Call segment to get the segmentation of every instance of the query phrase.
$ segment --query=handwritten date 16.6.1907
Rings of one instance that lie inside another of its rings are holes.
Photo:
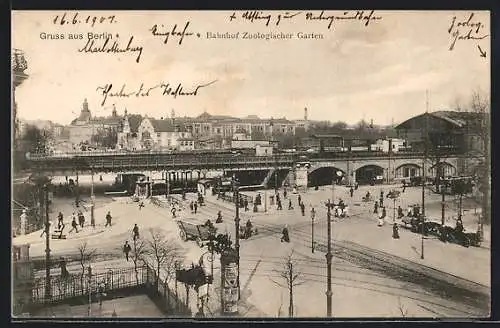
[[[53,24],[58,25],[87,25],[93,27],[100,24],[112,24],[117,22],[115,15],[104,16],[98,15],[82,15],[77,12],[73,14],[69,14],[69,16],[66,12],[62,15],[57,15],[52,19]]]

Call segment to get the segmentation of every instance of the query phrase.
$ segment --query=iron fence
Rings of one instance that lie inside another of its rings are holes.
[[[140,286],[145,285],[148,281],[148,271],[147,266],[142,266],[137,269],[137,275],[134,268],[114,270],[93,274],[89,277],[88,273],[82,274],[71,274],[65,277],[60,275],[51,277],[50,288],[51,296],[46,298],[46,281],[45,277],[36,279],[34,281],[32,293],[32,303],[37,304],[52,303],[79,296],[88,295],[89,291],[93,294],[97,292],[100,284],[104,282],[106,291],[118,290],[123,288]]]
[[[173,291],[167,280],[157,279],[156,271],[148,266],[147,268],[148,272],[150,292],[151,290],[153,293],[153,299],[157,301],[157,305],[166,313],[181,316],[191,316],[192,312],[189,304],[188,303],[188,298],[184,291],[181,291],[185,288],[180,288],[176,282]]]

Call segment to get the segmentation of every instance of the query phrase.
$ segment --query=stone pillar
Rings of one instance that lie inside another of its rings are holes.
[[[24,208],[20,217],[20,233],[21,235],[25,235],[26,234],[27,226],[27,216],[26,211]]]
[[[308,184],[308,169],[305,167],[299,167],[295,169],[295,184],[297,187],[298,188],[307,188]]]
[[[352,181],[351,185],[354,185],[356,182],[356,170],[353,169],[352,172]]]

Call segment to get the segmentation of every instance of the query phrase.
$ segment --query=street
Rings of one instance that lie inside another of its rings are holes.
[[[421,259],[421,235],[400,227],[400,239],[392,239],[392,200],[385,199],[388,215],[384,226],[378,228],[376,216],[373,212],[373,202],[361,202],[368,188],[376,199],[382,187],[386,192],[398,186],[360,187],[351,198],[346,187],[335,186],[335,199],[342,198],[349,207],[350,218],[333,218],[332,227],[332,271],[333,315],[339,317],[472,317],[487,316],[489,312],[490,252],[487,247],[463,247],[427,237],[424,241],[424,259]],[[288,289],[278,286],[286,284],[281,275],[286,257],[293,252],[293,259],[300,284],[294,288],[294,317],[324,317],[326,313],[326,262],[325,255],[327,242],[326,211],[324,204],[332,195],[331,187],[324,187],[316,191],[311,189],[300,195],[306,207],[305,216],[301,215],[296,195],[288,193],[295,209],[288,211],[288,200],[283,200],[283,210],[279,211],[267,200],[267,213],[262,205],[257,213],[240,209],[240,225],[244,225],[249,218],[260,233],[245,240],[240,240],[240,279],[241,297],[240,316],[288,316]],[[169,210],[146,202],[146,206],[140,210],[138,204],[127,198],[116,198],[111,202],[103,202],[95,209],[96,221],[95,230],[88,226],[78,233],[67,234],[67,240],[51,240],[52,257],[56,258],[77,253],[77,247],[84,241],[98,250],[98,257],[92,265],[94,272],[105,271],[111,268],[131,267],[132,263],[125,260],[121,248],[126,239],[131,241],[133,224],[137,223],[143,236],[147,236],[149,228],[160,228],[171,238],[177,240],[184,250],[185,264],[197,263],[204,251],[192,241],[184,242],[180,240],[178,229]],[[189,193],[183,209],[178,212],[179,218],[203,224],[208,218],[214,223],[219,210],[225,222],[216,225],[219,233],[229,232],[234,243],[234,204],[220,200],[210,194],[206,198],[206,205],[198,208],[197,214],[190,213],[188,203],[197,196]],[[30,235],[14,238],[14,244],[29,242],[31,257],[43,257],[46,244],[38,231]],[[405,208],[410,204],[420,203],[421,188],[408,188],[396,204]],[[427,215],[440,217],[440,196],[426,192]],[[311,205],[317,210],[314,228],[316,251],[311,253]],[[290,233],[290,243],[280,243],[281,231],[286,223]],[[220,265],[217,258],[214,263],[215,289],[219,278]],[[474,228],[474,217],[466,216],[463,223],[469,230]],[[68,263],[68,272],[81,272],[81,267],[76,263]],[[113,227],[104,227],[107,210],[113,217]],[[69,220],[71,208],[64,204],[65,221]],[[215,311],[217,300],[215,296],[207,306]],[[450,209],[446,217],[456,216]],[[55,208],[53,212],[54,217],[60,209]],[[52,269],[53,274],[59,274],[58,269]]]

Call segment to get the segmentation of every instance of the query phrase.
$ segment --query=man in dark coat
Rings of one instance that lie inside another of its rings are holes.
[[[126,241],[123,247],[123,251],[125,254],[127,262],[128,260],[129,262],[129,254],[131,250],[131,246],[128,243],[128,241]]]
[[[401,238],[399,236],[399,231],[397,223],[394,223],[393,226],[393,233],[392,235],[393,239],[397,239]]]
[[[137,225],[138,224],[135,224],[133,230],[133,238],[134,240],[139,239],[139,229]]]
[[[289,243],[290,241],[288,227],[286,224],[282,231],[281,243],[282,242],[287,242]]]
[[[111,222],[112,218],[110,213],[109,210],[106,216],[106,222],[105,227],[109,226],[107,225],[111,226],[112,224]]]

